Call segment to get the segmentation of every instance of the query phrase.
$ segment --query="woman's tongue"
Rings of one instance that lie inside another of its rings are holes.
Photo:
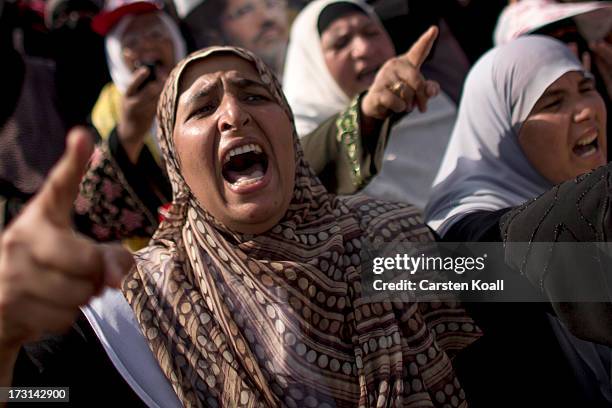
[[[228,182],[232,184],[237,185],[249,184],[256,181],[260,179],[264,176],[264,169],[262,163],[256,162],[251,165],[243,169],[238,170],[234,169],[229,169],[225,171],[225,177]]]

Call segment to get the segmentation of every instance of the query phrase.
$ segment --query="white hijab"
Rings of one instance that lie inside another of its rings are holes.
[[[363,192],[371,197],[410,203],[422,209],[427,202],[433,180],[442,158],[456,118],[456,106],[447,95],[442,92],[428,102],[428,110],[424,114],[416,111],[404,116],[391,131],[383,159],[383,164],[379,174],[370,182]],[[350,98],[340,88],[331,75],[324,60],[320,37],[317,26],[319,17],[324,8],[333,3],[347,2],[356,5],[385,30],[371,6],[359,0],[315,0],[305,7],[293,23],[283,79],[283,89],[295,116],[296,126],[299,136],[305,136],[331,116],[347,108]]]
[[[293,111],[298,135],[303,136],[309,133],[325,120],[346,108],[351,99],[344,93],[330,74],[325,62],[317,25],[319,16],[325,7],[334,3],[351,3],[360,8],[378,24],[382,27],[380,21],[370,6],[359,0],[315,0],[310,3],[302,10],[293,23],[288,47],[283,79],[283,90],[289,104]]]
[[[573,18],[580,33],[587,41],[599,41],[609,33],[612,26],[612,2],[598,1],[562,3],[555,0],[522,0],[509,4],[502,10],[493,33],[493,38],[495,45],[500,45],[508,42],[515,38],[532,33],[549,25],[569,18]]]
[[[497,47],[485,54],[472,69],[466,81],[460,106],[458,119],[446,155],[436,180],[426,215],[429,225],[443,236],[455,222],[468,213],[480,210],[495,210],[518,205],[541,194],[551,187],[551,183],[538,173],[527,160],[518,143],[518,133],[523,123],[540,97],[551,84],[564,74],[571,71],[585,72],[582,66],[566,45],[549,37],[539,36],[526,36]],[[579,375],[579,385],[586,394],[612,402],[612,387],[610,383],[610,348],[576,338],[556,317],[549,316],[549,320],[570,365]]]
[[[123,60],[121,42],[121,38],[129,24],[133,19],[135,15],[125,15],[106,36],[105,41],[105,46],[107,62],[110,74],[113,82],[122,94],[126,91],[133,78],[133,74]],[[155,11],[170,34],[173,45],[174,51],[175,64],[186,56],[186,48],[184,40],[176,23],[165,12],[159,11]]]
[[[518,133],[523,123],[540,97],[551,84],[564,74],[571,71],[585,72],[582,66],[566,45],[549,37],[539,36],[526,36],[490,50],[475,65],[467,77],[459,110],[458,118],[441,167],[435,180],[431,198],[426,211],[426,218],[430,226],[443,236],[458,219],[469,213],[480,210],[493,211],[521,204],[529,199],[536,197],[551,187],[551,183],[538,173],[528,161],[518,143]]]
[[[133,74],[124,61],[122,54],[121,38],[130,23],[133,19],[135,15],[125,15],[105,37],[105,45],[106,57],[109,70],[113,82],[121,94],[124,94],[131,83],[133,79]],[[174,63],[176,64],[186,56],[186,47],[185,42],[176,23],[164,11],[155,11],[170,35],[174,51]],[[161,152],[158,139],[156,136],[157,128],[156,118],[152,123],[146,140],[148,146],[156,151],[156,155],[159,156]]]

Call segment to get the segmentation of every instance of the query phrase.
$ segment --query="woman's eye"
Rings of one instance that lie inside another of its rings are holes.
[[[551,110],[556,108],[561,104],[562,100],[561,98],[557,98],[546,102],[542,108],[542,110]]]
[[[595,87],[593,83],[589,83],[581,86],[579,90],[581,93],[585,93],[587,92],[594,91],[595,89]]]
[[[333,42],[332,47],[335,50],[340,50],[347,46],[349,41],[348,37],[341,37]]]
[[[207,116],[214,112],[215,108],[213,104],[208,104],[199,108],[194,111],[190,118],[193,117],[202,117]]]
[[[254,4],[250,3],[247,3],[247,4],[228,15],[228,19],[230,20],[234,20],[239,19],[248,14],[252,12],[255,8]]]
[[[245,100],[249,102],[255,102],[268,100],[269,99],[265,96],[256,94],[251,94],[246,96]]]
[[[378,30],[374,29],[369,29],[371,30],[367,30],[364,32],[364,36],[369,37],[367,38],[372,38],[377,36],[381,33]]]

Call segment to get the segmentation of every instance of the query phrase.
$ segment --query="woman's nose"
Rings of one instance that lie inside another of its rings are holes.
[[[369,49],[371,45],[369,41],[361,36],[357,36],[353,39],[352,46],[352,54],[353,58],[362,58],[368,55]]]
[[[251,122],[250,114],[244,108],[237,98],[233,96],[228,96],[226,95],[219,110],[222,114],[218,122],[219,132],[225,132],[233,130],[239,130]]]
[[[594,118],[596,114],[596,110],[594,104],[586,100],[576,104],[573,120],[577,123]]]

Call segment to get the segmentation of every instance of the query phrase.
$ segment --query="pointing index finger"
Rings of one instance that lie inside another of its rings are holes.
[[[438,34],[439,29],[435,26],[431,26],[426,32],[422,34],[407,52],[400,57],[407,60],[418,69],[419,69],[427,57],[433,46]]]

